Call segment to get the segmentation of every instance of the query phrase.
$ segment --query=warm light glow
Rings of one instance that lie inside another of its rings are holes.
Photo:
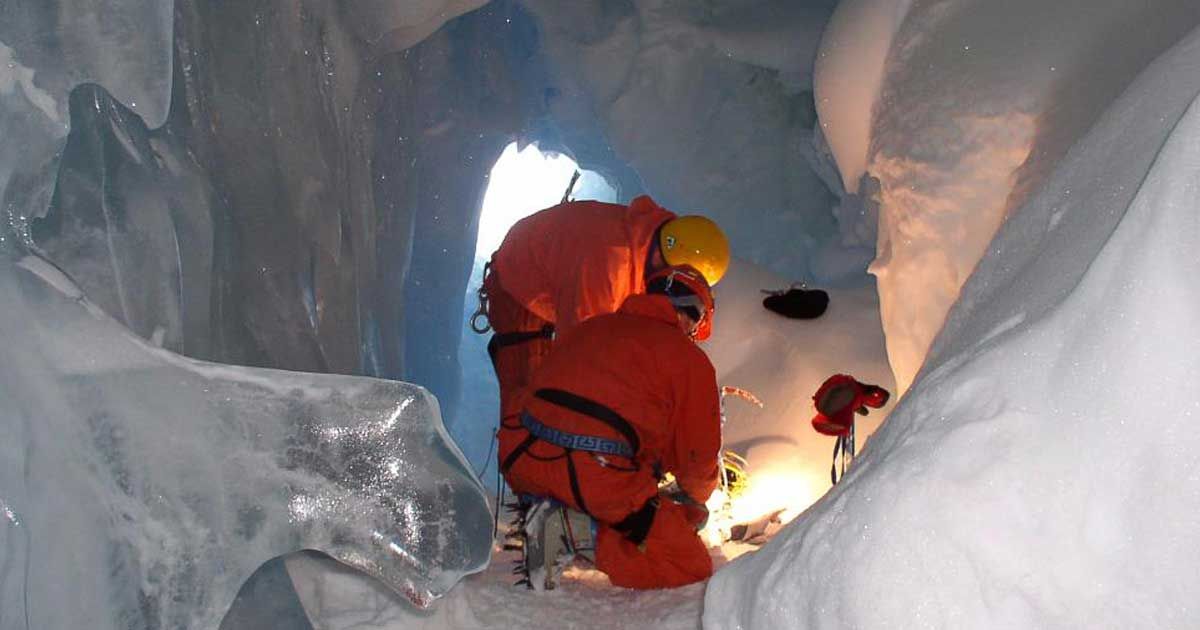
[[[751,476],[746,490],[732,506],[731,515],[735,522],[746,522],[766,515],[782,508],[781,520],[788,522],[811,504],[816,498],[809,480],[798,472],[793,474],[779,473],[765,473]]]
[[[748,476],[746,489],[730,503],[721,489],[716,490],[707,503],[710,510],[710,520],[701,535],[710,546],[719,546],[729,538],[731,528],[738,524],[751,522],[780,510],[779,520],[786,524],[795,518],[818,498],[815,484],[806,476],[798,471],[769,470]]]

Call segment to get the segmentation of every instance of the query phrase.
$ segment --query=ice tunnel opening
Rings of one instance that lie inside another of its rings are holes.
[[[482,281],[484,266],[501,243],[510,227],[524,217],[560,202],[576,171],[581,172],[570,193],[571,198],[616,202],[617,191],[602,174],[581,169],[571,157],[557,152],[544,151],[536,144],[521,145],[515,141],[506,147],[490,172],[481,208],[471,276],[467,286],[461,340],[459,347],[459,362],[462,367],[462,392],[455,416],[447,424],[452,436],[483,481],[495,474],[495,463],[489,453],[499,406],[498,388],[486,349],[489,335],[472,332],[470,319],[478,307],[477,290]]]

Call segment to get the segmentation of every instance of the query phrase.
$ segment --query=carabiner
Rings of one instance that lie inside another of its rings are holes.
[[[490,322],[487,319],[486,309],[483,306],[472,315],[469,325],[471,329],[478,334],[485,334],[491,330]],[[483,323],[479,323],[480,319],[482,319]]]
[[[480,286],[477,291],[479,305],[477,309],[470,318],[469,323],[470,328],[477,334],[485,334],[491,330],[490,322],[487,318],[488,304],[488,296],[486,288],[487,282],[487,278],[490,273],[491,267],[491,261],[485,263]],[[479,323],[482,317],[483,323]]]

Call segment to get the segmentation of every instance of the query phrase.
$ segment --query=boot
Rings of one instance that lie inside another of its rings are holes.
[[[565,538],[568,551],[577,559],[584,561],[595,566],[595,523],[589,515],[569,508],[563,507],[563,514]]]
[[[525,577],[522,581],[531,589],[539,591],[555,589],[557,582],[557,566],[559,557],[567,552],[563,541],[562,508],[550,499],[541,499],[536,501],[526,510],[523,520],[522,535],[523,539],[521,569]]]
[[[532,504],[524,514],[522,532],[523,536],[521,570],[525,578],[520,582],[537,591],[556,589],[564,567],[576,557],[595,565],[595,550],[593,524],[589,515],[564,507],[552,500],[542,499]]]

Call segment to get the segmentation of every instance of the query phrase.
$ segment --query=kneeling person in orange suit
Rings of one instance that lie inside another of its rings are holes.
[[[712,573],[711,557],[697,532],[708,516],[703,504],[718,484],[721,431],[718,390],[711,361],[694,342],[707,338],[712,330],[713,298],[704,277],[691,266],[666,267],[648,279],[646,294],[629,296],[617,312],[586,320],[561,338],[520,396],[521,412],[505,418],[499,435],[500,468],[511,488],[526,499],[525,568],[535,588],[554,588],[554,547],[557,536],[541,526],[560,521],[570,540],[588,539],[588,519],[568,518],[588,514],[595,528],[595,565],[617,586],[640,588],[675,587],[707,579]],[[668,472],[674,476],[681,495],[659,496],[659,480]]]

